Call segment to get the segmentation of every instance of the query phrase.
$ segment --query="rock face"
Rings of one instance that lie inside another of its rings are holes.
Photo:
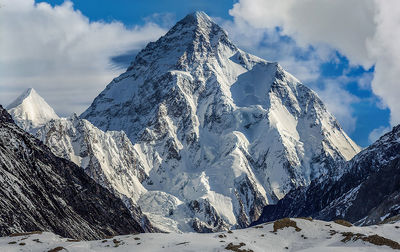
[[[10,233],[40,230],[50,231],[62,236],[80,239],[99,239],[109,235],[126,234],[144,231],[140,224],[132,218],[130,213],[121,200],[87,176],[82,169],[70,161],[57,157],[41,142],[24,131],[14,124],[10,115],[0,106],[0,236],[9,235]]]
[[[141,195],[148,191],[140,184],[147,176],[143,168],[137,160],[140,158],[137,152],[124,132],[110,131],[104,132],[96,128],[88,120],[80,119],[75,115],[73,115],[69,118],[63,118],[52,120],[47,123],[43,126],[37,129],[35,136],[44,143],[58,156],[72,161],[79,166],[82,167],[86,174],[118,197],[122,199],[127,208],[131,210],[132,215],[137,222],[141,224],[143,229],[148,232],[156,231],[155,230],[141,211],[136,204]]]
[[[37,128],[43,125],[50,120],[59,118],[53,109],[46,102],[33,88],[29,88],[23,93],[6,108],[11,115],[14,119],[18,126],[28,132],[32,132]]]
[[[225,229],[230,226],[245,227],[258,218],[265,205],[275,203],[293,188],[307,185],[320,175],[339,176],[342,171],[333,165],[351,159],[360,149],[343,131],[335,119],[327,110],[316,94],[275,63],[269,62],[244,52],[236,47],[228,38],[227,34],[204,13],[197,12],[187,16],[176,24],[168,33],[157,41],[150,43],[137,56],[125,73],[114,79],[81,116],[102,130],[123,130],[132,142],[140,157],[137,161],[148,176],[143,185],[148,191],[138,201],[153,222],[182,230],[213,231]],[[170,211],[161,211],[160,205],[170,205]],[[145,206],[143,202],[152,203],[152,208]]]
[[[400,126],[397,126],[390,132],[383,136],[371,146],[362,151],[351,160],[344,165],[345,173],[338,178],[325,179],[321,181],[313,181],[310,186],[296,189],[292,191],[275,205],[266,206],[260,218],[255,224],[285,217],[308,216],[324,220],[343,219],[361,225],[377,224],[387,219],[400,214]]]

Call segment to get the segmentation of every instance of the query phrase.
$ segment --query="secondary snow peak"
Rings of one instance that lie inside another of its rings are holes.
[[[26,90],[10,104],[7,107],[8,112],[11,114],[14,120],[18,125],[18,126],[27,131],[31,131],[43,125],[50,120],[59,118],[53,109],[32,87]]]
[[[9,110],[20,105],[23,101],[31,95],[36,96],[34,95],[38,95],[36,91],[32,88],[28,88],[22,93],[11,103],[5,108],[8,110]]]

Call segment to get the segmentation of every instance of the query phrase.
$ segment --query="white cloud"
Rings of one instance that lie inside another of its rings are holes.
[[[353,78],[353,80],[357,82],[360,89],[366,90],[370,90],[371,88],[371,84],[374,77],[373,73],[369,72],[366,72],[356,78]]]
[[[328,79],[324,81],[324,88],[314,88],[320,97],[324,102],[330,112],[334,114],[346,132],[351,133],[355,130],[356,126],[357,119],[354,115],[354,111],[351,107],[352,104],[359,102],[359,98],[358,98],[347,91],[338,84],[344,81],[340,77],[336,79]]]
[[[369,66],[373,63],[368,56],[366,45],[366,38],[373,38],[375,25],[373,19],[374,9],[373,0],[286,0],[282,1],[268,0],[240,0],[238,4],[237,2],[229,13],[236,18],[245,20],[255,27],[262,28],[272,28],[279,26],[283,28],[283,33],[296,38],[297,42],[305,45],[310,43],[314,44],[323,43],[334,45],[342,54],[351,55],[351,59],[357,64],[361,63]]]
[[[400,49],[398,45],[400,40],[400,2],[396,0],[311,0],[287,0],[283,1],[267,0],[240,0],[230,11],[236,22],[245,22],[257,29],[273,29],[278,26],[282,28],[282,33],[294,38],[297,43],[304,47],[310,44],[317,48],[324,44],[336,49],[348,58],[353,65],[361,65],[368,70],[375,63],[375,71],[372,86],[374,93],[381,97],[391,110],[391,124],[400,123],[400,78]]]
[[[305,83],[314,81],[320,77],[320,64],[325,61],[332,59],[335,55],[333,50],[324,46],[320,46],[317,48],[304,48],[300,46],[292,39],[282,37],[282,34],[274,28],[258,28],[251,25],[247,22],[237,17],[234,21],[229,21],[220,19],[216,19],[228,33],[231,40],[242,49],[270,61],[278,61],[283,67]],[[298,57],[295,56],[300,53],[308,56],[304,58]]]
[[[388,0],[382,1],[376,0],[377,11],[374,18],[377,26],[377,31],[372,39],[367,41],[367,45],[370,56],[376,60],[375,73],[372,85],[372,89],[378,96],[382,97],[384,102],[391,110],[391,124],[394,125],[400,123],[400,46],[400,2],[396,0]]]
[[[368,139],[370,143],[372,143],[379,139],[382,136],[386,133],[390,131],[391,129],[392,128],[388,127],[381,126],[381,127],[374,129],[369,135]]]
[[[61,5],[53,7],[45,3],[35,4],[33,0],[1,0],[0,17],[0,103],[6,105],[21,92],[26,88],[33,87],[54,107],[57,112],[64,115],[73,112],[82,112],[111,79],[119,74],[123,69],[116,69],[110,62],[110,57],[132,50],[142,48],[148,41],[156,39],[166,31],[151,22],[128,29],[121,23],[116,21],[111,23],[99,22],[92,22],[77,10],[73,9],[72,3],[68,1]]]

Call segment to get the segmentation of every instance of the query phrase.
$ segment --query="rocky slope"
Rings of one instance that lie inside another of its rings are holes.
[[[46,102],[33,88],[29,88],[24,92],[9,105],[6,108],[13,118],[19,127],[23,129],[28,132],[33,132],[37,128],[43,125],[50,120],[59,118],[51,106],[49,106]]]
[[[96,128],[88,120],[80,119],[75,115],[70,116],[72,117],[52,120],[48,122],[43,126],[37,129],[35,136],[49,147],[55,155],[71,160],[79,166],[82,167],[86,174],[118,197],[122,199],[127,208],[131,210],[133,216],[142,226],[145,231],[151,232],[155,230],[137,206],[137,202],[141,196],[148,191],[140,184],[147,176],[143,168],[137,160],[140,158],[137,152],[124,132],[110,131],[104,132]]]
[[[362,225],[376,224],[400,214],[400,126],[397,126],[390,132],[386,134],[373,144],[366,149],[362,151],[351,160],[344,165],[345,173],[339,178],[324,179],[320,181],[316,180],[310,186],[296,189],[287,195],[275,205],[266,206],[261,217],[256,223],[260,223],[285,217],[306,216],[312,216],[316,218],[325,220],[340,219],[344,219]]]
[[[268,62],[238,49],[229,39],[226,33],[205,14],[198,12],[189,15],[180,21],[164,36],[157,41],[150,43],[137,56],[125,73],[114,79],[81,116],[102,130],[124,130],[140,156],[137,161],[148,177],[142,184],[148,191],[138,201],[153,222],[180,230],[213,231],[225,229],[231,226],[245,227],[258,218],[265,205],[275,203],[293,188],[306,185],[321,175],[338,176],[343,172],[335,164],[351,159],[359,151],[359,147],[348,137],[315,93],[301,83],[276,63]]]
[[[144,231],[140,224],[132,218],[130,213],[121,200],[117,198],[106,189],[99,185],[85,174],[82,169],[70,161],[57,157],[41,142],[15,125],[10,115],[0,106],[0,235],[2,236],[17,232],[22,232],[39,230],[50,231],[65,237],[84,239],[99,239],[109,235],[124,234]]]

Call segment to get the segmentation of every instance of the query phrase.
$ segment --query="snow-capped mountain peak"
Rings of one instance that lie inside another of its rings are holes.
[[[162,216],[173,220],[183,220],[197,231],[221,230],[229,226],[245,226],[258,217],[264,205],[274,203],[293,188],[309,184],[311,180],[324,174],[334,175],[340,173],[335,163],[351,159],[360,149],[346,134],[315,93],[286,71],[279,64],[266,61],[239,49],[229,40],[227,33],[204,13],[196,12],[185,17],[160,39],[147,45],[136,57],[126,72],[114,79],[81,116],[102,130],[123,130],[132,142],[141,157],[140,162],[149,177],[143,184],[149,192],[160,191],[164,193],[163,199],[181,203],[171,203],[174,214]],[[146,202],[156,202],[157,193],[153,193],[154,198],[146,198]],[[179,212],[184,204],[188,210]],[[177,215],[184,212],[184,217]]]
[[[181,20],[176,24],[179,25],[185,25],[189,27],[195,27],[198,29],[204,28],[207,27],[212,26],[214,23],[209,16],[205,13],[201,11],[195,11],[197,12],[193,12],[187,15]],[[171,29],[172,31],[175,29]]]
[[[19,127],[29,132],[43,125],[52,119],[57,119],[59,118],[53,109],[33,88],[30,88],[25,91],[9,105],[6,108],[13,118]]]

